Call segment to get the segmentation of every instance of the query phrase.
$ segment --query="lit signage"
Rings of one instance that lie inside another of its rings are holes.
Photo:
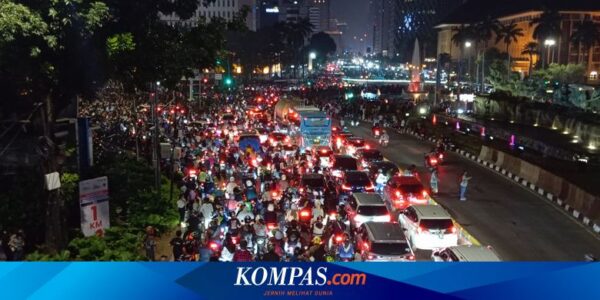
[[[279,13],[279,8],[276,6],[271,8],[266,8],[266,13]]]

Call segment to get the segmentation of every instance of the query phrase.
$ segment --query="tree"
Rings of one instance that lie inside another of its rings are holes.
[[[477,35],[477,40],[483,43],[482,59],[481,68],[481,83],[483,88],[485,86],[486,78],[485,72],[486,66],[486,57],[485,55],[488,48],[488,44],[493,35],[499,31],[500,25],[498,21],[494,18],[489,15],[484,18],[484,20],[476,24],[475,27]]]
[[[577,62],[582,64],[581,55],[582,52],[587,52],[587,56],[588,58],[585,63],[587,64],[592,51],[591,50],[595,45],[600,43],[600,25],[597,24],[590,20],[585,20],[581,22],[574,25],[574,31],[571,36],[571,43],[577,47],[578,47]],[[581,51],[583,47],[583,51]]]
[[[291,54],[296,65],[301,65],[301,61],[304,61],[300,57],[301,52],[308,36],[312,33],[314,27],[307,18],[303,18],[296,22],[288,22],[280,24],[287,51]]]
[[[464,51],[465,43],[470,40],[472,40],[475,35],[472,26],[466,26],[462,25],[459,27],[454,29],[454,33],[451,39],[452,43],[460,49],[458,65],[457,78],[458,87],[457,90],[457,98],[460,98],[460,88],[461,90],[460,81],[462,69],[462,59]]]
[[[513,21],[506,25],[501,25],[500,29],[498,30],[498,34],[496,39],[496,43],[502,41],[505,43],[508,56],[507,62],[508,70],[507,78],[509,77],[512,70],[511,60],[511,56],[509,50],[511,44],[518,41],[518,38],[524,36],[523,29],[518,27],[516,23]]]
[[[531,77],[533,69],[533,56],[539,54],[538,46],[538,42],[531,42],[527,43],[524,47],[521,52],[522,55],[528,55],[529,57],[529,69],[528,76]]]
[[[330,35],[324,32],[320,32],[313,35],[310,39],[308,48],[309,47],[310,51],[314,51],[318,54],[317,57],[319,61],[325,61],[328,55],[335,53],[337,49],[335,42]]]
[[[106,2],[83,0],[20,1],[21,5],[9,0],[0,0],[0,87],[3,93],[3,100],[0,104],[0,110],[8,114],[32,116],[33,129],[30,133],[38,142],[36,150],[43,159],[37,176],[62,170],[58,158],[62,154],[54,135],[54,126],[57,115],[81,98],[93,99],[95,93],[109,78],[118,78],[136,89],[145,89],[148,82],[164,80],[167,86],[174,86],[179,79],[193,68],[203,64],[208,64],[224,40],[222,36],[226,23],[218,22],[189,29],[177,26],[170,27],[159,20],[159,13],[167,14],[176,13],[183,19],[191,18],[199,2],[195,0],[170,1],[166,0],[126,1],[106,0]],[[62,213],[64,202],[58,191],[45,192],[45,236],[46,244],[50,250],[57,250],[66,244]]]
[[[537,40],[540,45],[544,43],[547,39],[552,38],[559,38],[561,31],[561,24],[562,18],[559,12],[555,10],[551,9],[544,9],[541,15],[531,20],[529,24],[531,26],[535,26],[533,33],[533,38]],[[544,61],[546,60],[545,55],[547,54],[543,50],[541,60]]]

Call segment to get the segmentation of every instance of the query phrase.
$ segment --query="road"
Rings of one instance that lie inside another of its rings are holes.
[[[484,245],[491,245],[504,261],[553,261],[582,260],[585,253],[600,254],[600,238],[579,224],[559,208],[551,204],[531,191],[496,173],[456,154],[449,152],[446,156],[446,163],[439,168],[439,193],[434,199],[449,211],[456,221]],[[433,144],[419,140],[411,136],[390,132],[390,145],[380,150],[385,157],[402,168],[412,164],[416,165],[425,186],[429,186],[429,173],[423,165],[423,154],[431,150]],[[467,202],[458,201],[459,177],[465,169],[472,177],[467,190]],[[350,128],[353,134],[375,142],[371,134],[370,127],[362,125],[355,128]]]

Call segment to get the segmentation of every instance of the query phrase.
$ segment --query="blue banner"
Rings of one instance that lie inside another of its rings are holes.
[[[600,299],[600,263],[348,263],[328,264],[190,263],[117,263],[66,262],[62,263],[0,263],[0,299],[147,299],[248,299],[271,298],[281,299],[315,297],[331,299],[553,299]]]

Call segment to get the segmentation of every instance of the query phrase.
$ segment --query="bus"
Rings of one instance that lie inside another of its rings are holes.
[[[310,110],[298,110],[299,119],[300,137],[299,144],[302,150],[304,151],[316,146],[331,146],[331,135],[332,121],[325,112]]]

